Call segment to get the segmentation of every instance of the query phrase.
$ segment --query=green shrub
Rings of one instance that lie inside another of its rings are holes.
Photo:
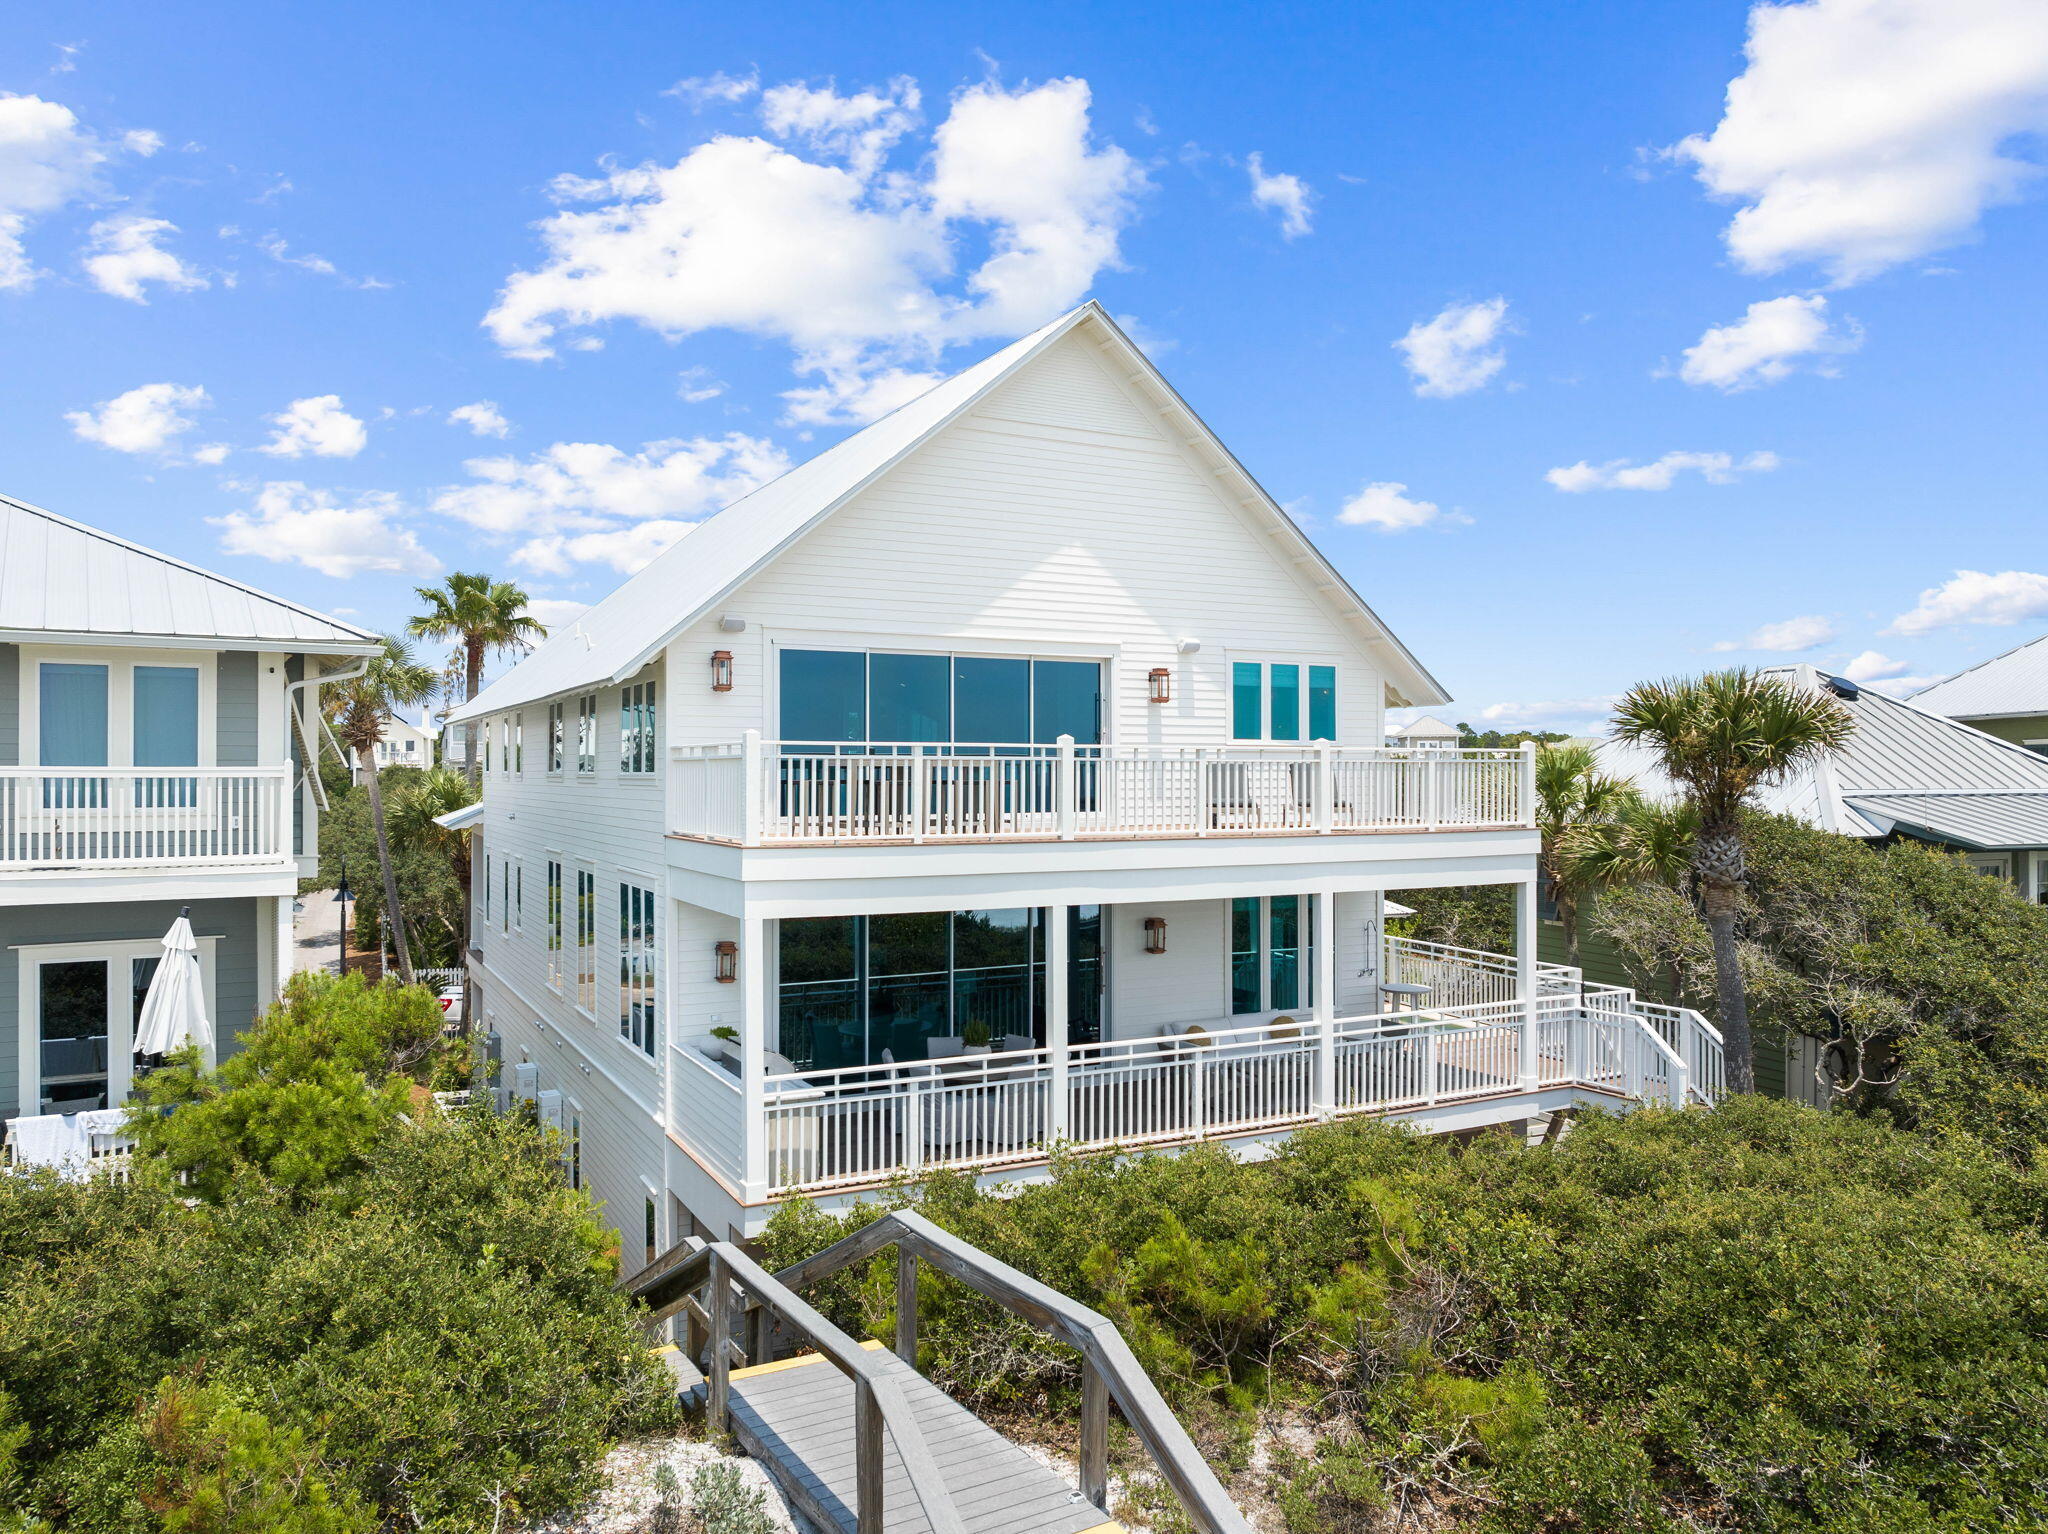
[[[726,1460],[713,1460],[700,1465],[692,1476],[689,1491],[693,1534],[774,1534],[775,1525],[767,1513],[765,1493],[747,1484],[736,1465]]]
[[[2048,1522],[2048,1182],[1983,1144],[1748,1098],[1715,1111],[1588,1118],[1558,1144],[1533,1151],[1500,1136],[1461,1146],[1366,1123],[1300,1133],[1264,1163],[1236,1163],[1214,1150],[1065,1164],[1051,1182],[996,1198],[952,1177],[932,1182],[919,1207],[946,1228],[1116,1317],[1213,1459],[1231,1469],[1263,1403],[1310,1415],[1318,1446],[1272,1472],[1271,1489],[1296,1530],[1371,1526],[1380,1517],[1451,1519],[1491,1529],[1993,1530]],[[1060,1418],[1076,1409],[1073,1360],[1052,1344],[1002,1345],[987,1303],[946,1280],[921,1285],[920,1348],[935,1377]],[[887,1335],[893,1263],[888,1255],[820,1294],[843,1322]],[[771,1266],[796,1260],[873,1216],[789,1208],[764,1238]]]

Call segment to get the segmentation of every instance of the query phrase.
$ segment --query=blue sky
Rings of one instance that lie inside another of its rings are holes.
[[[364,623],[396,626],[415,583],[457,566],[518,577],[557,616],[593,599],[695,515],[1086,295],[1100,298],[1458,698],[1452,718],[1580,727],[1633,680],[1724,663],[1809,659],[1891,685],[1954,671],[2048,625],[2042,365],[2048,202],[2034,182],[2048,120],[2048,13],[2034,0],[1809,0],[1800,4],[1353,4],[1320,7],[283,5],[17,4],[0,59],[0,489]]]

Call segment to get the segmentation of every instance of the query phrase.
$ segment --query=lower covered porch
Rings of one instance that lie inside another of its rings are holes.
[[[1626,989],[1586,984],[1575,969],[1536,962],[1532,885],[1520,884],[1519,957],[1451,948],[1388,934],[1390,907],[1380,891],[1290,891],[1190,900],[795,917],[759,923],[752,974],[740,943],[727,1037],[678,1030],[670,1070],[670,1134],[746,1204],[798,1193],[837,1194],[945,1167],[1000,1172],[1045,1163],[1057,1148],[1134,1147],[1269,1136],[1324,1119],[1361,1114],[1433,1118],[1461,1104],[1460,1123],[1528,1117],[1583,1096],[1612,1103],[1710,1101],[1720,1087],[1719,1035],[1696,1014],[1643,1002]]]

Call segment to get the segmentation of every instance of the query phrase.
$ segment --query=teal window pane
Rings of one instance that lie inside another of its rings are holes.
[[[1272,896],[1269,901],[1270,967],[1269,1008],[1284,1012],[1303,1004],[1300,980],[1301,956],[1301,896]]]
[[[1300,667],[1292,664],[1274,664],[1270,668],[1271,713],[1270,738],[1276,741],[1291,741],[1300,739]]]
[[[1033,670],[1034,741],[1051,744],[1062,734],[1070,735],[1077,744],[1095,744],[1100,742],[1101,665],[1091,662],[1034,661]]]
[[[108,668],[102,664],[44,663],[40,669],[40,700],[39,711],[41,764],[47,766],[108,766]]]
[[[961,657],[954,659],[955,741],[978,743],[1028,743],[1031,739],[1031,662],[1024,659]]]
[[[136,666],[133,673],[134,763],[139,766],[194,766],[198,764],[198,710],[199,682],[196,667]]]
[[[866,739],[866,685],[867,657],[859,652],[783,650],[780,665],[780,727],[782,739],[791,742],[856,742]]]
[[[943,655],[877,654],[870,656],[869,674],[870,740],[889,742],[940,742],[952,740],[950,690],[951,659]]]
[[[1259,663],[1237,662],[1233,664],[1232,707],[1232,734],[1234,739],[1253,740],[1264,738],[1262,683],[1263,666]]]
[[[1259,903],[1258,899],[1239,897],[1231,902],[1231,972],[1233,1013],[1254,1013],[1261,1010]]]
[[[1311,740],[1332,741],[1337,740],[1335,668],[1330,666],[1309,666],[1308,671],[1308,733]]]

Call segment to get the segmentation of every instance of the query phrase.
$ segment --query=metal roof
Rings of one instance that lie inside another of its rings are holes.
[[[1266,492],[1249,475],[1093,300],[938,384],[919,397],[693,526],[685,536],[468,702],[450,712],[447,723],[461,723],[575,691],[627,680],[646,665],[678,633],[707,614],[752,575],[978,402],[989,390],[1079,325],[1089,324],[1188,418],[1193,434],[1226,464],[1249,508],[1315,567],[1330,600],[1366,628],[1393,680],[1420,704],[1448,702],[1448,696]]]
[[[1917,692],[1911,700],[1918,706],[1955,718],[1986,718],[2048,714],[2048,635],[2029,641]]]
[[[1855,730],[1842,750],[1757,795],[1764,807],[1852,837],[1879,837],[1894,826],[1976,847],[2048,846],[2048,758],[1920,706],[1842,680],[1808,665],[1768,668],[1763,674],[1782,677],[1812,692],[1834,683],[1853,694],[1836,700],[1854,721]],[[1666,797],[1674,792],[1649,751],[1609,739],[1598,746],[1603,769],[1637,782],[1646,792]],[[1980,835],[2028,837],[2015,841],[1981,841]]]
[[[1461,730],[1432,716],[1424,716],[1408,724],[1397,727],[1391,733],[1397,736],[1412,738],[1434,738],[1455,739],[1462,738]]]
[[[377,635],[8,496],[0,496],[0,640],[33,640],[75,636],[89,642],[204,641],[226,647],[265,648],[327,654],[372,654],[380,645]]]

